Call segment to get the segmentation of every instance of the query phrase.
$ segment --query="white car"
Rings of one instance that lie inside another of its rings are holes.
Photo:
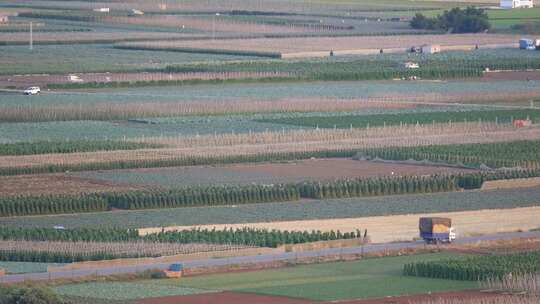
[[[26,95],[35,95],[40,93],[41,91],[39,87],[30,87],[26,89],[25,89],[23,93]]]

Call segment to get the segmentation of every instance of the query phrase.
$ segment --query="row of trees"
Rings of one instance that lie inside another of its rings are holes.
[[[16,228],[2,227],[0,234],[0,240],[31,241],[38,241],[87,242],[134,242],[143,241],[147,243],[172,243],[189,244],[198,243],[211,244],[244,245],[262,247],[275,247],[285,244],[295,244],[320,241],[361,238],[366,237],[367,231],[363,233],[359,230],[352,232],[330,231],[326,232],[316,231],[286,231],[248,228],[226,229],[221,230],[213,229],[196,229],[177,231],[162,231],[158,233],[140,236],[137,230],[131,229],[72,229],[58,230],[47,228]]]
[[[112,192],[70,195],[9,196],[0,198],[0,216],[15,216],[70,213],[107,211],[113,208],[126,209],[143,209],[166,208],[211,205],[223,205],[289,201],[299,200],[299,193],[295,185],[276,185],[264,186],[260,185],[199,187],[174,189],[140,190],[134,190],[122,192]]]
[[[512,167],[518,167],[535,169],[540,168],[540,141],[521,141],[481,144],[445,145],[424,146],[410,147],[391,147],[368,149],[364,149],[359,151],[356,157],[371,159],[378,158],[389,160],[405,161],[406,160],[427,161],[439,163],[454,164],[463,165],[478,168],[483,165],[493,168]]]
[[[233,228],[221,230],[197,229],[180,231],[162,232],[145,236],[144,239],[148,241],[167,242],[194,243],[206,243],[229,244],[247,245],[261,247],[270,247],[274,248],[286,244],[295,244],[322,241],[346,239],[363,238],[362,231],[351,232],[329,231],[330,232],[312,231],[287,231],[260,229],[248,228],[234,229]]]
[[[82,140],[74,140],[72,141],[44,141],[32,142],[8,143],[0,144],[0,155],[30,155],[56,153],[64,153],[87,152],[121,150],[133,150],[147,148],[158,148],[163,146],[156,144],[139,143],[126,141],[100,140],[94,140],[90,141]]]
[[[81,228],[73,229],[62,229],[31,227],[27,228],[13,227],[3,227],[0,230],[0,240],[13,240],[36,241],[55,241],[78,242],[120,242],[135,241],[140,239],[138,231],[135,229],[110,228],[106,229],[102,228],[96,229]]]
[[[320,182],[307,182],[295,184],[231,186],[196,187],[173,189],[135,190],[126,191],[70,195],[12,196],[0,198],[0,216],[16,216],[106,211],[113,208],[126,209],[145,209],[244,204],[291,201],[296,201],[302,198],[328,199],[339,198],[421,193],[428,193],[453,191],[459,188],[470,189],[479,189],[485,181],[521,178],[540,177],[540,169],[527,169],[523,170],[503,170],[456,174],[448,174],[425,176],[394,176],[348,179]]]
[[[450,259],[438,261],[422,262],[411,263],[404,265],[403,274],[410,276],[415,276],[446,279],[475,281],[478,280],[484,280],[492,278],[502,278],[509,274],[516,275],[530,273],[535,273],[540,271],[540,252],[536,251],[506,255],[497,255],[479,256],[463,259]]]
[[[417,13],[410,23],[411,27],[415,29],[440,30],[455,33],[474,33],[488,31],[491,27],[489,22],[489,18],[485,10],[470,6],[464,9],[457,7],[443,13],[434,18],[429,18],[420,13]]]
[[[106,251],[94,252],[85,252],[87,253],[79,252],[76,253],[72,252],[57,252],[45,251],[23,250],[8,250],[0,249],[0,261],[24,262],[47,263],[70,263],[86,261],[94,261],[118,259],[133,258],[137,258],[144,257],[139,253],[114,253]],[[150,257],[155,257],[156,255]]]

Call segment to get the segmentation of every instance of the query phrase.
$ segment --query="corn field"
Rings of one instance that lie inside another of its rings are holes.
[[[352,157],[357,149],[409,146],[419,146],[448,144],[487,143],[516,140],[531,140],[540,139],[538,127],[517,129],[510,125],[476,122],[478,123],[454,123],[371,128],[361,131],[353,130],[349,132],[345,130],[325,131],[321,141],[306,141],[306,135],[317,134],[317,130],[298,133],[283,131],[281,137],[277,131],[268,136],[269,140],[277,143],[224,146],[217,145],[200,147],[194,146],[183,148],[145,149],[130,151],[118,151],[20,156],[0,156],[0,175],[9,175],[77,171],[178,166],[257,162],[332,157]],[[204,137],[206,144],[214,142],[224,137],[217,135]],[[305,139],[280,143],[286,137],[293,138],[303,137]],[[197,136],[187,138],[182,137],[178,142],[199,140]],[[324,138],[328,135],[338,137],[338,139]],[[246,135],[240,135],[241,140],[245,140]]]
[[[528,295],[540,295],[540,275],[537,273],[526,273],[524,274],[517,274],[515,275],[511,274],[504,276],[501,278],[488,278],[481,283],[482,288],[496,290],[505,292],[516,293],[525,293]]]
[[[143,241],[131,242],[56,242],[48,241],[44,242],[28,241],[0,241],[0,260],[7,261],[59,263],[65,263],[126,258],[154,257],[181,254],[186,254],[202,252],[237,250],[248,247],[244,245],[214,244],[190,243],[192,244],[148,242]]]
[[[502,255],[479,256],[462,259],[451,259],[438,261],[410,263],[404,266],[404,275],[413,276],[456,280],[481,281],[489,279],[499,280],[511,274],[512,276],[530,273],[535,273],[540,271],[540,252],[535,251],[529,252]]]

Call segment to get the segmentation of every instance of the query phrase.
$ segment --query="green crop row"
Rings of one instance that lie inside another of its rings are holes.
[[[483,144],[474,144],[452,145],[409,147],[396,147],[365,149],[359,151],[356,157],[372,159],[378,158],[388,160],[404,161],[409,160],[423,161],[426,160],[437,163],[454,164],[458,164],[477,168],[484,165],[494,168],[509,167],[540,168],[540,141],[516,141],[512,142],[507,142]]]
[[[267,162],[292,160],[309,159],[313,157],[318,158],[351,157],[355,155],[356,150],[322,150],[324,151],[302,152],[288,152],[268,153],[252,155],[219,156],[205,157],[198,157],[192,156],[163,159],[113,161],[73,164],[61,164],[41,165],[25,167],[6,167],[0,168],[0,176],[28,174],[51,173],[55,173],[69,171],[84,171],[107,170],[122,169],[145,168],[171,167],[178,166],[213,165],[240,163]]]
[[[89,152],[100,151],[127,150],[132,150],[148,148],[159,148],[163,145],[139,143],[124,141],[102,140],[85,141],[83,140],[75,140],[73,141],[52,142],[50,141],[26,142],[16,143],[10,143],[0,144],[0,155],[33,155],[38,154],[61,153]]]
[[[18,228],[2,227],[0,234],[0,240],[48,241],[79,242],[126,242],[143,241],[151,243],[175,243],[188,244],[193,243],[245,245],[263,247],[277,247],[281,245],[321,241],[344,239],[362,238],[362,231],[343,233],[339,231],[330,231],[326,232],[316,231],[285,231],[261,229],[245,228],[216,230],[198,229],[162,232],[140,236],[136,229],[67,229],[37,228]]]
[[[528,117],[534,122],[540,121],[540,110],[530,109],[525,110],[500,110],[478,111],[458,111],[454,112],[448,111],[440,112],[418,113],[386,114],[364,115],[324,116],[311,117],[307,116],[301,117],[294,117],[263,119],[256,120],[257,122],[283,124],[309,127],[332,128],[360,128],[368,126],[381,126],[388,125],[442,123],[449,122],[461,122],[465,121],[472,122],[477,121],[508,122],[512,122],[512,119],[525,119]]]
[[[38,227],[26,228],[21,228],[3,227],[0,230],[0,240],[12,240],[35,241],[48,241],[83,242],[121,242],[138,240],[139,236],[138,231],[134,229],[104,228],[94,229],[96,228],[88,229],[84,228],[72,229],[37,228]]]
[[[54,263],[69,263],[85,261],[92,261],[128,258],[153,257],[159,256],[154,254],[149,255],[140,253],[113,253],[105,251],[95,252],[88,252],[84,253],[80,252],[75,253],[73,252],[52,252],[44,251],[22,250],[8,250],[0,249],[0,261],[23,262]]]
[[[447,260],[426,262],[419,262],[406,264],[403,271],[405,275],[414,276],[458,280],[467,280],[471,281],[480,280],[485,280],[491,278],[502,278],[510,273],[514,275],[529,273],[535,273],[540,271],[540,252],[530,252],[505,255],[500,255],[478,256],[460,260],[455,260],[451,259]]]
[[[16,216],[70,213],[107,211],[112,208],[129,209],[142,209],[165,208],[210,205],[226,205],[286,201],[292,201],[300,199],[298,192],[294,185],[277,185],[273,186],[223,186],[217,187],[153,190],[135,190],[123,192],[95,193],[89,194],[67,195],[14,196],[0,197],[0,216]]]
[[[298,184],[263,186],[259,185],[241,186],[198,187],[174,189],[136,190],[121,192],[115,192],[69,195],[11,196],[0,198],[0,216],[20,216],[31,215],[105,211],[114,208],[134,210],[141,209],[174,208],[180,207],[228,205],[295,201],[301,198],[340,198],[403,194],[445,192],[456,190],[457,188],[474,189],[480,188],[484,181],[518,178],[540,177],[540,170],[505,170],[493,172],[450,175],[383,177],[337,180],[329,182],[309,182]]]

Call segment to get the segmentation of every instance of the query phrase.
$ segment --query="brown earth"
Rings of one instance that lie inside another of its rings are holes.
[[[444,173],[467,172],[472,172],[475,170],[437,166],[430,166],[379,162],[354,160],[350,159],[317,159],[304,161],[285,163],[244,164],[226,167],[234,172],[271,174],[277,177],[309,177],[316,180],[325,180],[341,178],[388,176],[428,175]]]
[[[481,189],[483,190],[506,189],[521,188],[532,187],[536,187],[540,186],[540,177],[532,178],[510,179],[506,180],[490,181],[484,182]]]
[[[431,301],[445,299],[458,300],[491,298],[500,296],[500,294],[484,292],[476,290],[468,290],[464,291],[438,292],[437,293],[425,294],[410,295],[390,297],[371,299],[353,300],[326,302],[328,303],[351,304],[405,304],[420,303],[426,301]]]
[[[218,304],[277,304],[303,304],[316,303],[313,301],[279,296],[275,296],[252,294],[226,291],[225,292],[202,294],[182,296],[168,296],[164,297],[148,298],[134,302],[138,304]]]
[[[31,175],[9,176],[4,176],[0,177],[0,195],[25,195],[48,194],[69,194],[94,192],[117,191],[143,188],[139,186],[92,179],[83,178],[72,176],[68,176],[64,174],[45,174],[43,175]]]
[[[536,70],[532,71],[498,71],[486,72],[482,78],[484,80],[490,81],[497,80],[526,80],[524,81],[531,80],[540,80],[540,70]]]

